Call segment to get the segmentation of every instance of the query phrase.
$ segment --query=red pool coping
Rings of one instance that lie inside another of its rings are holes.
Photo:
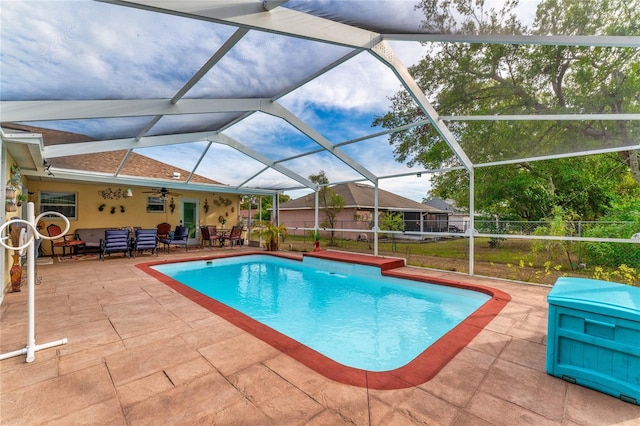
[[[500,290],[474,284],[466,283],[462,279],[458,281],[412,274],[406,271],[393,271],[399,267],[404,266],[404,259],[377,257],[343,252],[323,251],[303,254],[306,256],[380,267],[382,275],[472,290],[487,294],[492,297],[461,323],[432,344],[413,360],[400,368],[381,372],[364,370],[345,366],[234,309],[215,300],[153,269],[154,265],[192,261],[213,260],[228,257],[262,254],[302,261],[300,257],[277,252],[254,251],[254,252],[231,253],[215,256],[179,259],[138,264],[137,267],[215,314],[267,343],[301,363],[326,377],[343,384],[381,390],[400,389],[416,386],[426,382],[432,378],[472,340],[504,307],[511,299],[510,295]]]

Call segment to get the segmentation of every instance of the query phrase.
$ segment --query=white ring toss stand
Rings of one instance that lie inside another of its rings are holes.
[[[0,355],[0,360],[21,355],[26,354],[26,362],[32,362],[35,358],[35,351],[62,345],[68,343],[66,338],[60,340],[38,345],[35,342],[35,241],[36,237],[50,240],[59,238],[68,232],[70,224],[67,218],[63,215],[57,212],[44,212],[34,218],[34,203],[30,201],[27,205],[27,220],[19,219],[13,219],[0,226],[0,245],[10,250],[18,251],[22,255],[27,248],[27,287],[28,291],[27,306],[28,325],[27,330],[27,343],[25,348]],[[66,226],[64,230],[61,234],[54,237],[44,236],[38,232],[36,225],[41,218],[50,215],[55,215],[61,217],[65,222]],[[9,225],[17,223],[25,223],[27,226],[26,235],[21,232],[18,247],[8,246],[5,242],[9,237],[1,237]]]

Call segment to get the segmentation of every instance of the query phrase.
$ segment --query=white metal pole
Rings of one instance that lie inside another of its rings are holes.
[[[469,209],[470,213],[469,222],[469,275],[474,276],[474,242],[475,226],[474,221],[475,205],[474,198],[475,200],[474,169],[472,166],[469,170],[470,187],[469,188]]]
[[[262,195],[260,195],[259,198],[258,202],[259,202],[259,221],[261,224],[263,220],[262,211]],[[260,233],[259,236],[259,247],[262,247],[262,233]]]
[[[315,194],[315,201],[314,222],[314,229],[317,231],[319,228],[319,189],[316,189]]]
[[[35,344],[35,242],[37,237],[51,239],[50,237],[45,237],[37,232],[36,224],[37,222],[34,216],[34,202],[27,202],[27,238],[28,244],[26,245],[27,251],[27,336],[27,343],[25,348],[0,355],[0,360],[21,355],[26,354],[26,362],[31,363],[35,358],[35,352],[39,350],[66,344],[67,338],[39,345]],[[62,217],[66,223],[64,234],[68,231],[69,224],[67,218],[56,212],[48,212]],[[8,229],[9,222],[14,223],[25,223],[25,221],[20,219],[9,221],[2,226],[3,229]],[[18,242],[19,251],[25,248],[22,241]],[[12,248],[6,246],[3,241],[0,241],[1,245],[10,250]]]
[[[376,181],[374,188],[374,256],[378,256],[378,231],[379,227],[378,214],[378,207],[379,202],[378,195],[378,181]]]
[[[253,200],[253,196],[250,196],[248,200],[248,220],[247,225],[248,229],[247,236],[247,242],[249,243],[251,240],[251,229],[252,221],[251,208]]]
[[[32,229],[28,229],[29,234],[33,235],[33,240],[29,245],[27,249],[27,277],[28,299],[27,311],[28,319],[27,346],[27,353],[26,362],[32,362],[35,358],[35,279],[34,275],[35,269],[34,265],[35,259],[35,251],[34,249],[36,236]],[[35,226],[34,213],[34,204],[30,201],[27,205],[27,221]]]
[[[279,225],[279,205],[278,201],[279,201],[278,195],[276,192],[272,197],[272,221],[276,226]]]

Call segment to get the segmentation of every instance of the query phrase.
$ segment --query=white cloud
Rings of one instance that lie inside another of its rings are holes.
[[[358,110],[356,111],[378,112],[386,110],[390,104],[388,98],[401,89],[401,84],[389,68],[367,53],[362,53],[312,81],[297,90],[282,101],[286,104],[290,104],[292,109],[297,111],[306,107],[309,102],[316,106],[331,109]]]

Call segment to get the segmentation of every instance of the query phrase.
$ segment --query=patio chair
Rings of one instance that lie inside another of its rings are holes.
[[[225,245],[228,241],[230,247],[233,247],[235,241],[235,245],[241,245],[243,240],[242,237],[243,226],[233,226],[229,234],[225,235],[221,238],[221,247]]]
[[[170,245],[185,245],[185,251],[188,251],[188,244],[189,228],[184,226],[178,225],[173,233],[169,233],[169,236],[165,238],[158,238],[158,241],[164,244],[168,254],[169,253]]]
[[[157,225],[157,237],[160,238],[168,238],[171,230],[171,225],[168,223],[164,222]]]
[[[216,226],[207,226],[209,232],[210,238],[213,240],[211,241],[216,241],[217,239],[219,246],[221,243],[222,235],[219,233]]]
[[[105,238],[101,240],[100,258],[104,261],[105,255],[113,253],[122,252],[125,256],[130,257],[131,246],[130,237],[129,239],[130,234],[128,228],[123,230],[105,230]]]
[[[218,242],[219,245],[221,240],[221,236],[222,235],[218,234],[216,226],[200,226],[202,242],[201,246],[205,246],[208,242],[209,247],[213,247],[213,242]]]
[[[158,256],[158,237],[157,239],[158,231],[156,227],[152,229],[136,229],[134,235],[134,241],[133,254],[135,258],[136,253],[141,253],[145,250],[149,250],[151,254]]]
[[[50,240],[51,244],[51,253],[53,257],[55,254],[54,249],[58,247],[62,248],[62,256],[65,257],[66,255],[66,249],[69,248],[71,253],[73,250],[73,254],[77,254],[79,248],[85,248],[85,242],[79,238],[77,234],[67,235],[61,235],[62,233],[61,227],[55,224],[50,224],[47,228],[48,235],[51,237],[60,236],[60,238],[56,239]]]

